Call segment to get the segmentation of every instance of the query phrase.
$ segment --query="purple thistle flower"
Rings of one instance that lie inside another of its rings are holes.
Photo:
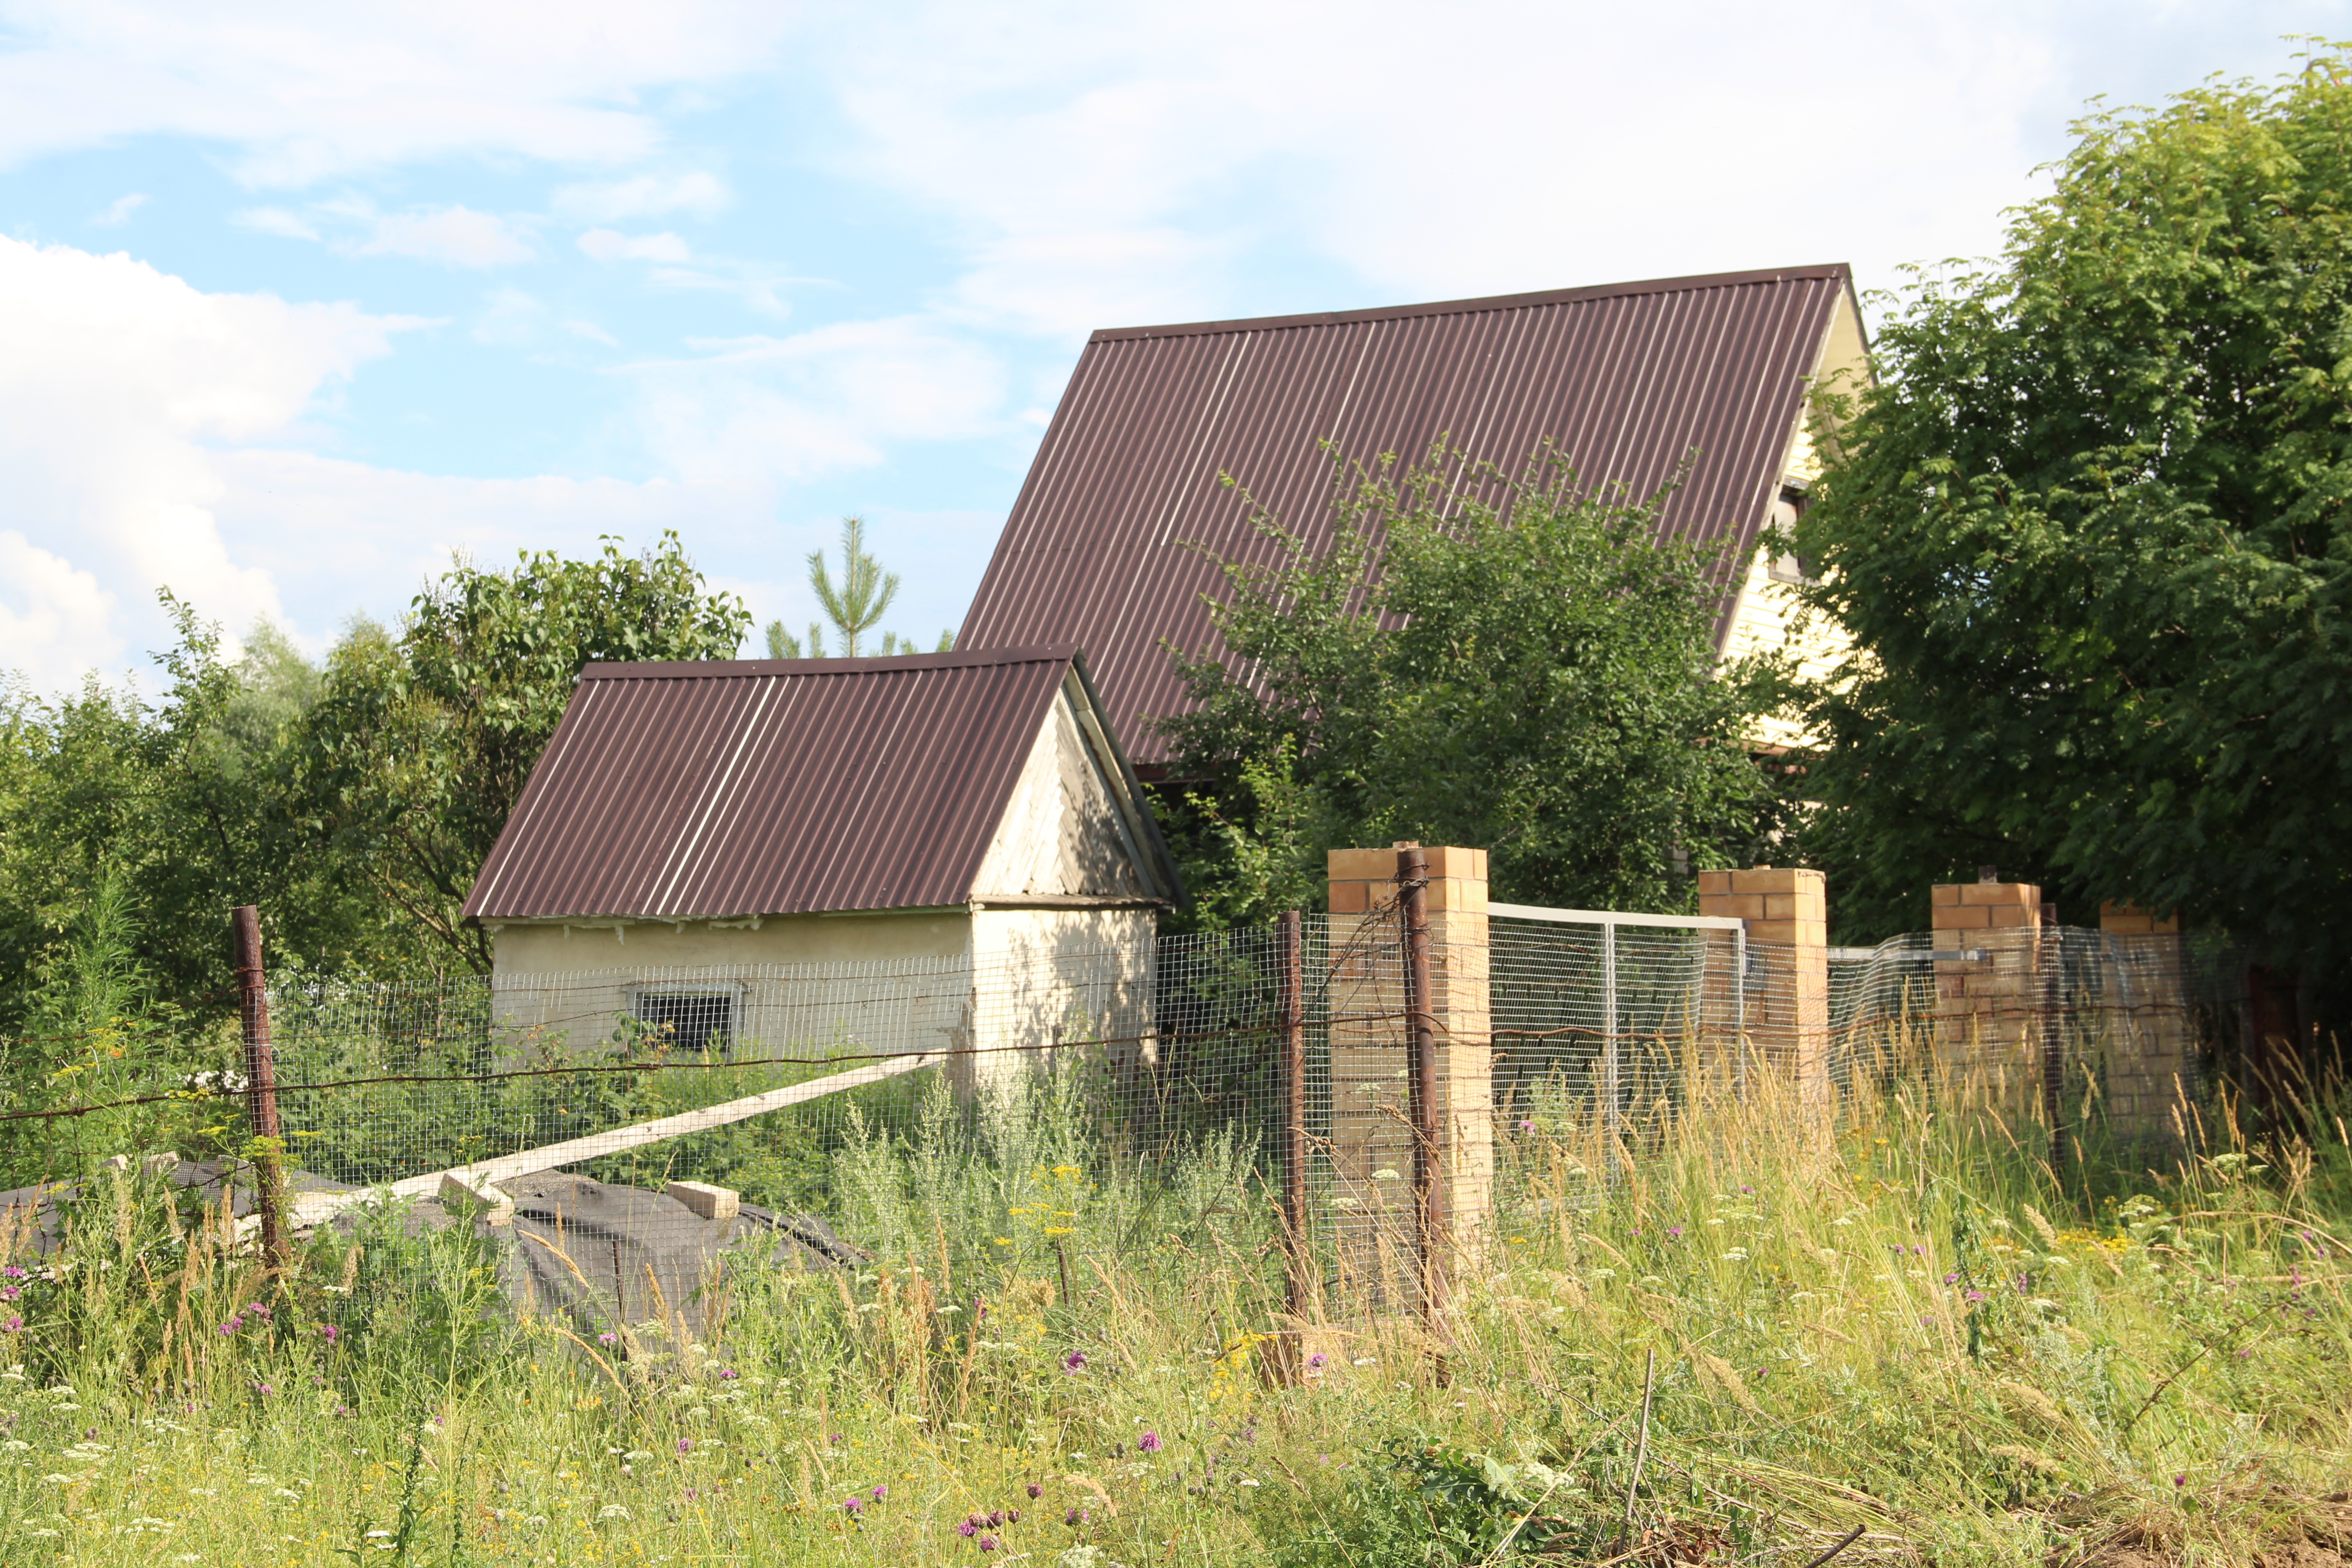
[[[22,1279],[27,1278],[26,1271],[20,1267],[13,1265],[0,1267],[0,1275],[14,1279]]]
[[[1971,1289],[1964,1293],[1964,1299],[1971,1303],[1982,1301],[1985,1298],[1984,1293],[1979,1290]]]
[[[1680,1226],[1669,1226],[1666,1234],[1671,1237],[1678,1238],[1684,1234],[1684,1227]]]
[[[845,1444],[846,1440],[845,1436],[838,1433],[829,1435],[828,1440],[831,1445],[839,1446]]]
[[[241,1326],[241,1321],[234,1317],[222,1324],[218,1331],[219,1334],[225,1337],[234,1336]]]
[[[1319,1370],[1327,1364],[1328,1359],[1327,1355],[1321,1352],[1317,1352],[1309,1357],[1306,1364],[1309,1371]]]
[[[979,1550],[984,1552],[993,1552],[998,1549],[998,1542],[993,1535],[982,1535],[976,1543]]]
[[[339,1329],[335,1324],[319,1324],[318,1331],[321,1339],[330,1343],[337,1342],[341,1335]]]
[[[1522,1119],[1518,1124],[1518,1131],[1523,1134],[1532,1133],[1536,1128],[1533,1121]]]
[[[1077,1508],[1071,1508],[1066,1514],[1065,1522],[1066,1526],[1074,1528],[1077,1526],[1085,1520],[1086,1516]]]
[[[1087,1359],[1082,1352],[1073,1349],[1061,1359],[1061,1366],[1066,1373],[1076,1373],[1083,1372],[1087,1364]]]
[[[843,1508],[846,1513],[853,1518],[862,1513],[863,1504],[859,1498],[853,1496],[844,1500]]]
[[[1002,1510],[991,1510],[985,1517],[983,1522],[986,1527],[992,1529],[1001,1527],[1004,1521],[1004,1517]]]
[[[1162,1449],[1162,1441],[1155,1431],[1148,1430],[1139,1436],[1137,1446],[1139,1451],[1146,1453],[1157,1453]]]
[[[266,1304],[256,1302],[244,1309],[247,1315],[265,1324],[271,1321],[271,1310]]]
[[[1958,1283],[1959,1276],[1957,1271],[1946,1273],[1943,1281],[1948,1287]]]
[[[2185,1487],[2187,1478],[2185,1474],[2176,1474],[2173,1478],[2173,1483],[2177,1489]]]
[[[970,1539],[979,1533],[979,1526],[974,1519],[968,1517],[955,1527],[958,1533],[961,1538]]]
[[[690,1437],[681,1436],[677,1441],[677,1452],[681,1455],[688,1454],[693,1447],[693,1441]]]
[[[720,1368],[716,1374],[719,1381],[731,1381],[739,1379],[740,1375],[739,1372],[731,1368]]]
[[[618,1337],[615,1333],[608,1331],[600,1333],[598,1337],[599,1343],[606,1346],[610,1346],[617,1343]]]
[[[270,1384],[264,1382],[257,1382],[253,1384],[253,1391],[257,1395],[266,1397],[271,1394],[274,1391]]]
[[[1018,1509],[1007,1509],[1004,1512],[1004,1521],[1008,1524],[1019,1524],[1022,1515]]]
[[[1043,1487],[1036,1482],[1030,1482],[1025,1489],[1028,1496],[1034,1500],[1042,1498]]]
[[[881,1502],[886,1500],[889,1492],[889,1489],[887,1483],[878,1485],[873,1489],[871,1495],[873,1500],[877,1503]]]

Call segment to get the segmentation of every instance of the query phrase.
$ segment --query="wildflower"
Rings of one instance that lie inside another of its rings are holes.
[[[979,1525],[975,1519],[968,1517],[955,1527],[958,1533],[961,1538],[970,1539],[977,1535],[979,1531]]]
[[[1309,1371],[1318,1371],[1328,1364],[1328,1356],[1320,1352],[1309,1356],[1306,1364]]]
[[[1007,1509],[1004,1512],[1004,1521],[1008,1524],[1018,1524],[1022,1517],[1020,1510],[1016,1509]]]
[[[1067,1527],[1076,1528],[1087,1520],[1087,1516],[1076,1508],[1071,1508],[1066,1514],[1065,1522]]]
[[[1752,1185],[1741,1184],[1738,1190],[1744,1194],[1752,1194],[1755,1190]]]
[[[256,1302],[244,1309],[246,1315],[265,1324],[271,1321],[271,1310],[266,1304]]]
[[[863,1504],[858,1497],[853,1496],[845,1499],[843,1506],[845,1513],[854,1518],[862,1513]]]
[[[2184,1487],[2188,1477],[2184,1474],[2176,1474],[2173,1478],[2173,1483],[2177,1489]]]
[[[716,1374],[719,1381],[733,1381],[739,1379],[740,1375],[737,1370],[730,1368],[720,1368]]]
[[[271,1394],[274,1391],[270,1384],[264,1382],[257,1382],[252,1385],[253,1391],[257,1395],[266,1397]]]
[[[224,1337],[234,1336],[242,1326],[242,1319],[233,1316],[222,1324],[218,1331]]]
[[[886,1500],[890,1490],[887,1483],[878,1485],[871,1492],[872,1500],[878,1503]]]
[[[1946,1273],[1943,1283],[1948,1286],[1956,1285],[1960,1278],[1957,1271]]]
[[[607,1346],[616,1344],[618,1337],[615,1333],[608,1331],[600,1333],[598,1337],[599,1343]]]
[[[1927,1252],[1924,1245],[1915,1244],[1910,1248],[1913,1256],[1925,1257]]]
[[[982,1535],[976,1543],[979,1550],[984,1552],[992,1552],[998,1549],[999,1542],[993,1535]]]
[[[1670,1237],[1678,1238],[1684,1234],[1684,1227],[1679,1226],[1668,1227],[1667,1234]]]
[[[1138,1445],[1139,1450],[1145,1453],[1156,1453],[1161,1450],[1162,1442],[1155,1431],[1147,1431],[1139,1437]]]
[[[1518,1131],[1523,1134],[1528,1134],[1534,1132],[1535,1125],[1531,1120],[1522,1119],[1518,1124]]]
[[[1002,1510],[991,1510],[982,1522],[986,1528],[1000,1528],[1004,1522],[1004,1516]]]
[[[691,1451],[693,1445],[693,1441],[690,1437],[681,1436],[677,1441],[677,1452],[681,1455],[686,1455]]]
[[[0,1301],[13,1301],[18,1299],[21,1294],[20,1288],[12,1285],[0,1287]]]
[[[1025,1489],[1028,1496],[1034,1500],[1041,1498],[1043,1489],[1041,1485],[1034,1482],[1030,1482]]]
[[[1061,1360],[1061,1364],[1064,1371],[1068,1373],[1077,1373],[1083,1372],[1087,1364],[1087,1359],[1081,1351],[1071,1350]]]
[[[336,1325],[322,1323],[318,1326],[319,1336],[325,1342],[331,1344],[339,1341],[340,1331]]]
[[[0,1276],[14,1279],[22,1279],[27,1278],[26,1272],[23,1268],[13,1265],[0,1267]]]
[[[1971,1303],[1979,1302],[1985,1300],[1984,1292],[1973,1289],[1964,1292],[1964,1299]]]
[[[829,1435],[828,1442],[834,1446],[841,1446],[846,1443],[845,1436],[838,1433]]]

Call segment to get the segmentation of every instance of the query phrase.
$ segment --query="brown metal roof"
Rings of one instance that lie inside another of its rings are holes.
[[[1441,435],[1466,454],[1515,472],[1549,439],[1586,485],[1652,495],[1692,465],[1663,509],[1662,531],[1697,542],[1727,541],[1743,556],[1764,524],[1838,299],[1852,289],[1847,268],[1839,265],[1691,278],[1359,311],[1096,331],[1084,351],[958,637],[965,649],[1051,641],[1082,646],[1123,745],[1137,760],[1160,761],[1165,748],[1148,720],[1181,703],[1161,639],[1198,654],[1215,646],[1202,596],[1223,589],[1216,565],[1188,543],[1226,559],[1271,563],[1276,547],[1250,528],[1248,508],[1218,477],[1229,474],[1265,509],[1318,547],[1331,536],[1327,440],[1343,458],[1420,458]]]
[[[1076,648],[1065,645],[877,658],[596,664],[585,668],[564,716],[473,887],[463,913],[480,920],[579,917],[709,918],[950,905],[964,901],[1055,694],[1074,667],[1092,703]],[[1112,760],[1130,795],[1137,794],[1124,757]],[[1164,866],[1151,879],[1173,889]]]

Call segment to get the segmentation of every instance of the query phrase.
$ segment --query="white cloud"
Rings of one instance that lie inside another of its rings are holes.
[[[0,57],[0,165],[145,134],[183,134],[240,148],[236,171],[251,184],[300,186],[335,174],[459,154],[517,154],[572,166],[626,165],[659,150],[665,131],[637,95],[666,84],[723,83],[770,65],[795,12],[765,0],[677,0],[653,7],[624,0],[524,0],[488,6],[472,0],[394,0],[362,7],[324,7],[257,0],[190,6],[163,0],[11,0],[4,12],[11,46]]]
[[[376,217],[369,236],[348,247],[355,255],[394,255],[469,268],[487,268],[530,260],[535,254],[525,238],[503,218],[460,205]]]
[[[316,242],[321,236],[312,225],[291,212],[278,207],[261,207],[243,210],[234,215],[232,221],[239,226],[278,237]]]
[[[2257,18],[2220,7],[2146,9],[2103,0],[2056,12],[2034,0],[1994,0],[1972,8],[1886,6],[1864,0],[1607,8],[1523,0],[1475,0],[1435,13],[1401,0],[1204,0],[1177,7],[1108,8],[1075,0],[927,0],[910,12],[855,13],[823,38],[824,70],[856,134],[829,143],[836,171],[893,190],[953,226],[963,272],[944,292],[956,306],[1012,329],[1054,332],[1248,310],[1313,309],[1832,259],[1856,262],[1865,286],[1891,283],[1895,263],[1997,247],[2003,208],[2033,194],[2029,170],[2062,144],[2063,124],[2090,92],[2189,85],[2211,65],[2285,61],[2278,32],[2325,27],[2333,0],[2264,0]],[[1265,279],[1286,274],[1314,292],[1270,299]],[[2155,58],[2165,50],[2197,62],[2167,82]]]
[[[572,184],[556,191],[553,206],[560,216],[596,224],[608,224],[635,218],[660,216],[681,211],[707,220],[730,205],[732,195],[725,184],[709,172],[695,171],[676,174],[647,174],[613,182]]]
[[[89,220],[95,226],[110,226],[121,225],[138,209],[150,202],[151,198],[147,194],[133,192],[119,197]]]
[[[113,662],[121,645],[109,632],[115,602],[90,573],[30,542],[20,531],[0,529],[0,673],[17,671],[40,691],[66,688],[94,663]]]
[[[641,384],[639,423],[651,451],[672,470],[689,481],[716,482],[753,475],[791,481],[880,463],[892,442],[952,440],[987,431],[1003,397],[1003,369],[988,350],[929,321],[900,319],[838,323],[793,335],[694,342],[698,357],[632,366]]]
[[[581,251],[597,261],[626,259],[678,264],[691,260],[689,246],[679,236],[667,231],[644,236],[634,236],[605,228],[593,228],[580,235],[576,243]]]
[[[0,663],[56,678],[158,646],[152,593],[165,584],[232,629],[284,608],[270,576],[232,555],[220,531],[221,450],[283,435],[303,416],[322,389],[389,349],[391,334],[410,323],[343,305],[292,304],[267,295],[207,294],[122,254],[105,256],[0,238],[0,295],[15,304],[0,315],[0,471],[8,498],[9,563],[0,576],[17,596],[0,626]]]

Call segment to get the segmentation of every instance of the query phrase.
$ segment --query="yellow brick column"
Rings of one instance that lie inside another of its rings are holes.
[[[1738,983],[1746,984],[1744,1049],[1793,1091],[1801,1106],[1826,1110],[1832,1100],[1828,1064],[1830,1033],[1825,876],[1818,870],[1759,866],[1745,869],[1706,871],[1699,874],[1700,913],[1743,921],[1749,973]]]
[[[1332,974],[1330,1037],[1334,1156],[1342,1195],[1392,1227],[1412,1221],[1412,1142],[1406,1129],[1409,1044],[1397,879],[1399,851],[1412,845],[1331,851],[1328,858]],[[1492,1036],[1486,850],[1457,847],[1424,847],[1432,1013],[1438,1055],[1441,1163],[1451,1242],[1459,1261],[1475,1260],[1485,1244],[1492,1205],[1495,1151],[1492,1101]]]
[[[1971,1098],[2009,1108],[2042,1082],[2042,899],[2040,885],[2000,880],[1989,867],[1975,883],[1936,884],[1932,892],[1931,926],[1936,952],[1936,1047],[1949,1086]]]
[[[2100,928],[2106,940],[2105,990],[2111,1010],[2099,1033],[2112,1043],[2104,1105],[2113,1130],[2123,1137],[2183,1146],[2190,1142],[2190,1118],[2186,1105],[2190,1030],[2179,915],[2158,916],[2128,904],[2105,903],[2100,910]]]

